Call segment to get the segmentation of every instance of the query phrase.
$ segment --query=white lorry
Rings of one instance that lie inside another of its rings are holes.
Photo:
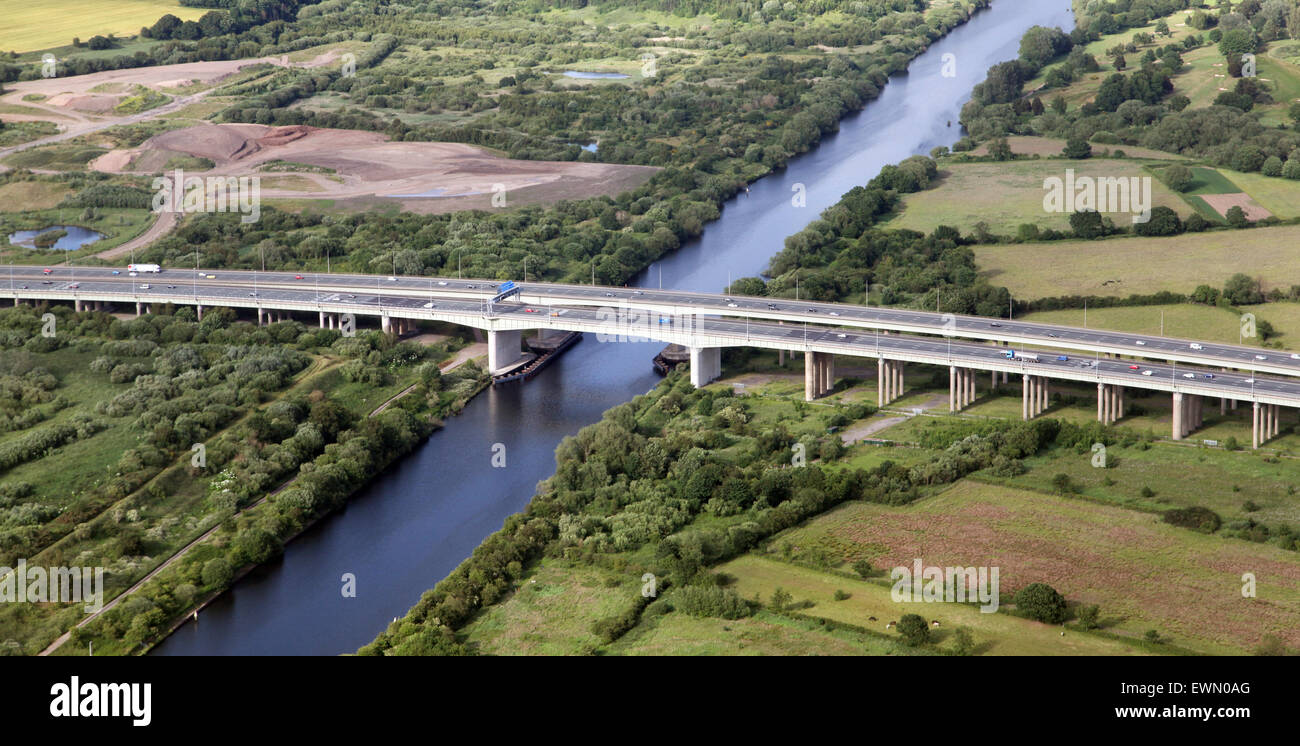
[[[161,266],[157,264],[128,264],[127,267],[128,272],[132,274],[143,272],[150,273],[161,273]]]

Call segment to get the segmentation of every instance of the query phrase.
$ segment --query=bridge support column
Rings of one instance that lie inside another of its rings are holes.
[[[878,406],[884,406],[899,398],[904,392],[903,361],[893,361],[882,358],[878,358]]]
[[[692,385],[699,389],[721,376],[721,348],[699,348],[691,347],[690,352],[690,372]]]
[[[538,329],[537,338],[539,342],[547,342],[557,338],[562,337],[565,333],[565,331],[542,327]]]
[[[387,313],[381,314],[381,328],[384,333],[390,333],[392,330],[392,322]],[[498,333],[494,332],[490,332],[489,337]],[[519,332],[516,331],[512,333],[518,337]],[[518,350],[518,342],[515,346],[516,350]],[[489,340],[490,347],[492,344],[491,340]],[[494,373],[496,369],[494,365],[493,369]]]
[[[818,353],[811,351],[806,351],[804,368],[805,376],[805,401],[812,401],[817,398],[820,386],[820,380],[817,370],[818,359],[817,357]]]
[[[1180,392],[1174,392],[1173,394],[1171,434],[1174,441],[1182,440],[1186,433],[1184,426],[1184,395]]]
[[[1261,406],[1259,402],[1254,402],[1252,410],[1252,449],[1258,449],[1262,442],[1261,435]]]
[[[878,358],[877,384],[878,394],[878,407],[884,407],[888,394],[888,379],[886,371],[887,367],[885,358]]]
[[[805,354],[805,401],[812,401],[833,391],[834,381],[834,354],[808,351]]]
[[[196,314],[197,320],[201,322],[203,317],[203,304],[196,304]]]
[[[521,343],[522,335],[520,330],[488,331],[489,372],[494,375],[510,368],[522,358]],[[383,316],[385,331],[389,330],[390,324],[387,316]]]
[[[1199,395],[1182,394],[1176,391],[1173,395],[1173,420],[1171,428],[1171,433],[1174,440],[1181,440],[1203,425],[1203,397]]]
[[[83,300],[78,299],[74,299],[74,312],[82,312],[84,308]],[[15,304],[17,304],[17,299],[15,299]]]
[[[973,403],[977,396],[976,383],[976,374],[974,370],[950,366],[950,411],[960,411]]]
[[[1049,391],[1046,378],[1024,374],[1022,388],[1022,419],[1027,420],[1033,419],[1048,408],[1048,395]]]
[[[1105,425],[1110,425],[1123,418],[1125,414],[1125,388],[1119,385],[1098,383],[1098,421]]]
[[[950,373],[949,412],[957,412],[959,407],[958,402],[957,391],[958,369],[954,366],[950,366],[949,373]]]
[[[138,319],[143,313],[143,303],[137,301],[136,306],[135,315]]]

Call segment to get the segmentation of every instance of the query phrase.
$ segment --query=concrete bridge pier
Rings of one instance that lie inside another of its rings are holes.
[[[974,402],[977,396],[976,389],[975,370],[967,369],[954,366],[950,366],[950,412],[960,411]],[[996,385],[996,371],[994,377],[994,385]]]
[[[834,355],[830,353],[823,353],[809,351],[805,353],[805,401],[812,401],[833,391],[834,381]]]
[[[384,333],[390,333],[392,330],[392,321],[386,312],[381,315],[381,328]],[[515,348],[518,348],[517,343]],[[495,371],[495,366],[492,367]],[[489,336],[491,336],[491,332]]]
[[[699,389],[721,376],[721,348],[707,348],[691,347],[690,352],[690,373],[692,385]]]
[[[1185,394],[1176,391],[1173,395],[1173,415],[1171,427],[1171,435],[1174,440],[1181,440],[1203,425],[1204,396]]]
[[[1272,404],[1262,404],[1255,401],[1253,408],[1252,448],[1259,448],[1262,444],[1275,437],[1280,433],[1280,405]]]
[[[1126,403],[1125,398],[1125,387],[1113,384],[1098,383],[1098,421],[1105,425],[1111,425],[1125,416]]]
[[[538,329],[537,337],[538,343],[546,343],[555,341],[563,337],[567,332],[560,330],[543,327]]]
[[[891,361],[882,357],[878,359],[878,406],[884,406],[901,397],[904,391],[904,384],[903,365],[902,361]]]
[[[503,331],[488,331],[489,372],[494,375],[509,369],[521,360],[524,356],[521,349],[522,335],[521,330],[507,330]],[[391,327],[389,317],[385,315],[383,319],[384,331],[389,331]],[[695,381],[694,355],[692,361],[692,381]]]
[[[143,314],[143,302],[136,302],[135,316],[138,318]]]
[[[1048,380],[1044,377],[1024,374],[1022,386],[1022,419],[1027,420],[1033,419],[1047,409],[1049,404],[1049,387]]]

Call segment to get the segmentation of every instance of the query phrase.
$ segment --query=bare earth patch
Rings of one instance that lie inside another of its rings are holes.
[[[1247,193],[1242,192],[1238,193],[1199,195],[1209,206],[1225,218],[1229,209],[1234,206],[1241,207],[1249,221],[1254,222],[1272,215],[1272,213],[1257,203]]]
[[[381,133],[302,126],[274,127],[250,124],[206,124],[160,133],[133,150],[112,153],[96,162],[96,169],[107,171],[121,170],[125,162],[134,171],[158,171],[171,156],[186,155],[208,158],[216,165],[208,174],[237,176],[251,174],[268,161],[281,160],[333,169],[338,181],[300,174],[262,180],[263,198],[353,200],[338,207],[364,209],[383,203],[418,212],[434,212],[471,207],[491,207],[494,194],[504,191],[507,206],[521,202],[543,202],[617,193],[645,182],[659,169],[651,167],[590,163],[518,160],[506,158],[477,147],[456,143],[396,142]]]

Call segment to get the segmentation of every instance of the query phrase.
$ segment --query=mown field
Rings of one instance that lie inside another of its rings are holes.
[[[1080,161],[1050,159],[1019,161],[941,164],[938,186],[908,195],[903,199],[900,215],[887,222],[888,227],[913,229],[928,233],[940,225],[955,226],[967,232],[977,222],[984,221],[994,234],[1014,235],[1018,226],[1027,223],[1058,230],[1069,230],[1069,212],[1047,212],[1044,208],[1045,180],[1054,177],[1065,180],[1067,169],[1073,169],[1075,177],[1110,178],[1151,177],[1151,173],[1137,160],[1092,158]],[[1152,177],[1150,207],[1166,206],[1185,218],[1193,211],[1180,196]],[[1132,226],[1131,214],[1114,212],[1108,215],[1117,225]]]
[[[116,35],[120,37],[138,34],[141,26],[151,26],[162,16],[170,13],[183,20],[196,20],[209,10],[204,8],[187,7],[167,0],[47,0],[39,3],[8,3],[4,13],[0,15],[0,35],[5,51],[27,52],[70,44],[74,37],[80,37],[83,43],[94,35]]]
[[[1300,226],[1289,225],[1154,238],[1128,236],[1096,241],[1067,241],[1005,245],[975,245],[977,266],[992,284],[1007,287],[1015,297],[1028,299],[1072,295],[1126,296],[1136,293],[1146,294],[1162,291],[1189,293],[1202,283],[1220,288],[1232,274],[1243,273],[1262,279],[1265,291],[1300,284],[1300,263],[1295,261],[1295,247],[1300,239]]]

